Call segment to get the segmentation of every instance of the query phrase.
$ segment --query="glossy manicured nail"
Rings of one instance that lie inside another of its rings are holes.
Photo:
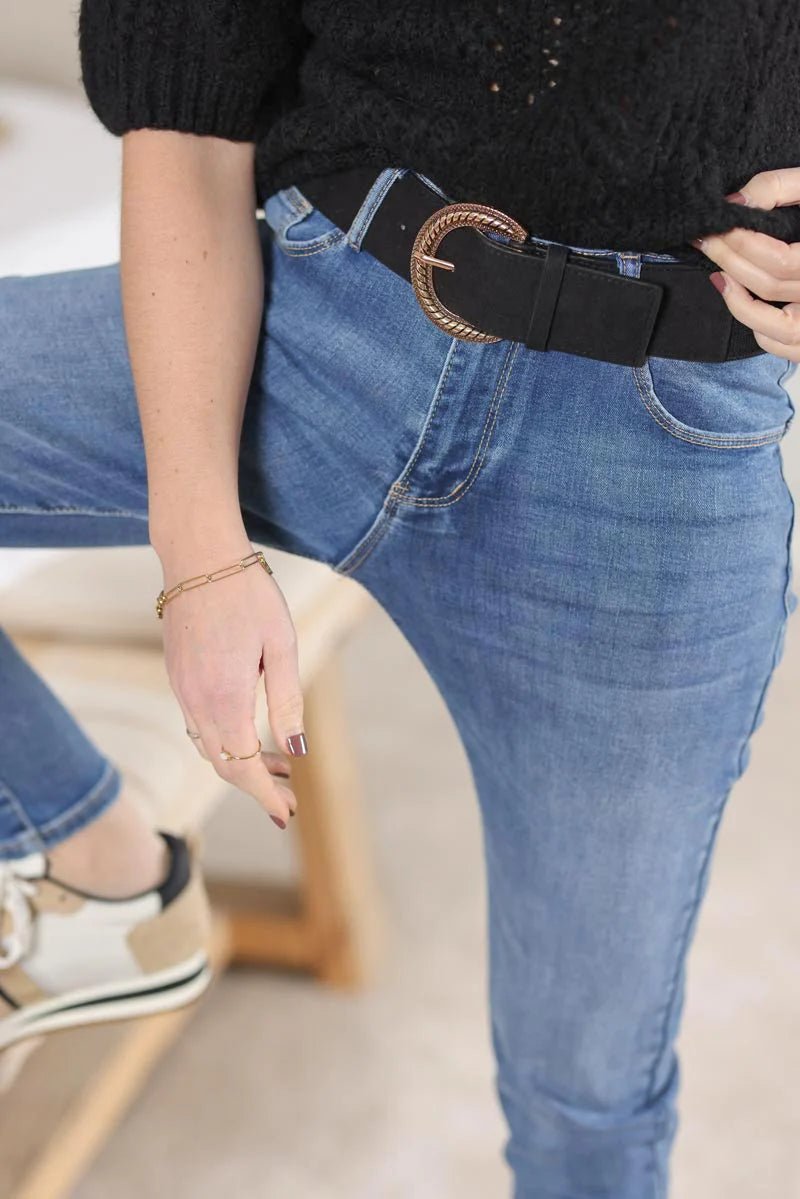
[[[303,732],[287,737],[287,743],[289,751],[293,756],[303,756],[308,753],[307,740]]]
[[[724,294],[728,283],[721,272],[714,272],[710,274],[709,278],[715,288],[722,294]]]
[[[741,192],[738,191],[733,193],[729,194],[724,197],[727,201],[741,204],[747,206],[749,203],[748,198]]]
[[[281,819],[273,815],[270,815],[270,818],[279,828],[284,829],[287,827],[285,822]]]

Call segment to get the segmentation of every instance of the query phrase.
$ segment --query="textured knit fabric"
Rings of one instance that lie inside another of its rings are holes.
[[[800,236],[800,210],[755,211],[723,200],[758,171],[800,165],[800,4],[773,0],[375,0],[83,0],[79,26],[83,79],[91,104],[102,122],[116,134],[140,127],[166,128],[257,142],[257,183],[261,200],[277,188],[356,163],[411,167],[433,179],[451,199],[490,203],[517,218],[532,235],[587,246],[670,251],[701,235],[743,225],[790,241]]]

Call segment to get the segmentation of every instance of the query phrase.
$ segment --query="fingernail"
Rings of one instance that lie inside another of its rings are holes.
[[[709,275],[709,279],[720,294],[724,294],[727,287],[727,281],[721,272],[714,272]]]
[[[705,244],[705,239],[701,238],[692,240],[690,243],[697,249],[702,249]]]
[[[741,192],[738,191],[727,195],[724,198],[728,201],[741,204],[747,206],[749,203],[748,198]]]
[[[270,815],[270,819],[279,827],[284,830],[287,827],[285,822],[279,818],[273,815]]]
[[[303,756],[307,754],[308,750],[305,734],[303,732],[287,737],[287,743],[289,751],[293,756]]]

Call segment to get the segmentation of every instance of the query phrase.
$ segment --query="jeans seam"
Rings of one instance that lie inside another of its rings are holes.
[[[330,250],[345,240],[345,234],[339,230],[335,230],[323,235],[324,241],[316,242],[311,246],[305,249],[302,242],[293,243],[285,238],[278,241],[278,246],[287,257],[302,257],[309,256]],[[295,249],[291,248],[294,243],[300,248]]]
[[[362,540],[333,568],[337,573],[345,576],[351,574],[363,564],[386,533],[397,510],[397,502],[390,494],[385,501],[375,519],[371,528]]]
[[[0,805],[5,804],[11,809],[19,822],[23,831],[11,840],[0,843],[0,861],[3,854],[10,855],[13,849],[15,856],[23,856],[27,853],[34,852],[40,852],[45,848],[38,829],[30,819],[21,801],[12,789],[4,784],[0,788]]]
[[[106,761],[100,778],[83,796],[66,811],[44,824],[37,830],[45,844],[53,837],[60,841],[64,829],[72,829],[76,823],[80,824],[84,816],[98,806],[104,807],[115,799],[120,790],[121,778],[116,768],[110,761]]]
[[[677,993],[677,983],[687,951],[687,944],[694,916],[698,909],[702,894],[702,883],[707,872],[714,843],[733,783],[722,796],[712,816],[708,835],[702,852],[691,903],[685,907],[686,919],[678,937],[678,954],[667,992],[658,1044],[646,1079],[644,1101],[648,1101],[652,1096],[656,1070],[667,1046],[668,1028]],[[742,742],[737,759],[736,781],[742,776],[744,768],[743,759],[745,750],[755,731],[778,660],[790,612],[788,597],[791,584],[791,551],[792,533],[795,517],[795,504],[790,490],[786,484],[781,460],[780,470],[791,502],[791,516],[787,533],[785,579],[782,596],[783,612],[773,641],[769,666],[757,700],[748,730]],[[652,1143],[652,1171],[655,1178],[658,1143],[655,1139]]]
[[[467,476],[448,494],[438,497],[416,497],[405,494],[404,489],[393,487],[391,495],[400,503],[418,507],[442,507],[454,505],[470,490],[479,476],[491,439],[513,365],[521,344],[513,341],[510,345],[496,384],[492,400],[484,425],[480,441]]]
[[[433,422],[438,411],[448,378],[451,372],[460,341],[456,338],[452,338],[447,353],[444,367],[437,384],[433,402],[427,414],[423,431],[413,454],[398,480],[391,485],[390,496],[397,496],[407,491],[410,484],[410,478],[429,440]]]
[[[140,520],[147,520],[141,513],[123,509],[107,509],[85,508],[74,506],[47,507],[31,505],[14,505],[0,504],[0,513],[39,516],[77,515],[118,517],[122,516]]]
[[[710,448],[728,449],[745,448],[754,448],[775,443],[781,440],[788,427],[788,422],[782,427],[768,434],[750,436],[746,434],[741,437],[712,434],[693,436],[670,422],[655,408],[647,394],[646,380],[641,367],[633,367],[634,379],[642,402],[653,420],[672,436],[689,443]]]
[[[657,1042],[651,1063],[647,1069],[643,1101],[648,1102],[652,1096],[655,1074],[667,1043],[669,1021],[674,1008],[677,992],[677,985],[682,965],[685,960],[687,944],[694,916],[698,909],[701,897],[702,883],[709,863],[715,835],[720,823],[730,791],[730,787],[722,796],[712,814],[706,839],[702,848],[691,901],[684,908],[685,919],[677,937],[677,956],[667,990],[666,1000],[660,1016],[661,1024]]]
[[[374,193],[369,199],[366,197],[345,235],[348,243],[353,249],[360,251],[362,242],[376,209],[382,202],[391,187],[404,173],[405,167],[386,168],[391,171],[381,183],[379,174],[372,185]]]

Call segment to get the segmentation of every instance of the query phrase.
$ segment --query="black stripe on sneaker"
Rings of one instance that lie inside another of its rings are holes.
[[[174,981],[146,989],[111,995],[102,996],[76,1003],[62,1005],[57,1008],[48,1010],[47,1015],[59,1014],[68,1011],[81,1009],[103,1003],[109,1003],[145,997],[173,990],[182,987],[195,980],[207,969],[207,962],[204,962],[200,967],[190,974]]]
[[[161,831],[161,836],[167,844],[170,854],[170,868],[164,882],[157,889],[161,899],[162,910],[168,906],[184,889],[189,882],[191,871],[190,855],[186,841],[167,832]]]
[[[15,1009],[19,1009],[21,1005],[15,1000],[0,986],[0,997]]]

